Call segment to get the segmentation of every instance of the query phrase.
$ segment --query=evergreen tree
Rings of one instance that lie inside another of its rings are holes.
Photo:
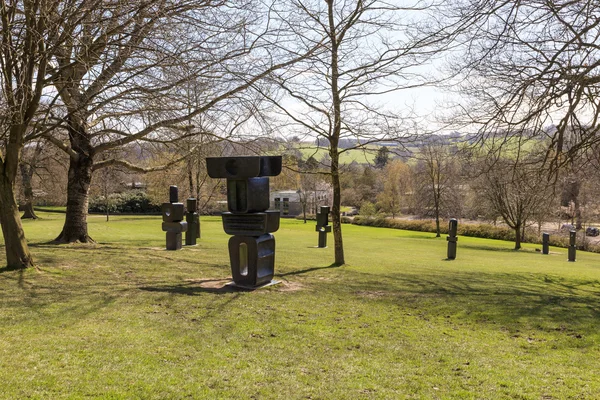
[[[385,146],[381,146],[378,151],[376,156],[374,160],[375,168],[379,169],[383,169],[385,167],[389,160],[389,149]]]

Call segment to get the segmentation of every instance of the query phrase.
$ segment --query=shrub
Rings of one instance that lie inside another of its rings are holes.
[[[311,214],[307,213],[306,216],[306,220],[309,221],[316,221],[316,216],[315,214]],[[304,214],[301,214],[294,217],[296,218],[294,219],[303,221],[304,219]]]
[[[159,205],[152,204],[147,194],[143,191],[130,191],[122,193],[114,193],[108,196],[108,202],[106,200],[105,196],[100,196],[90,199],[88,211],[91,213],[106,213],[107,205],[108,204],[108,212],[115,214],[157,214],[161,212],[161,206]]]
[[[377,213],[377,209],[373,203],[368,201],[364,201],[361,205],[360,210],[360,215],[366,216],[369,217],[374,215]]]

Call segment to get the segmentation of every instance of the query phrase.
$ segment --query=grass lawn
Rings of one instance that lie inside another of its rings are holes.
[[[242,399],[599,399],[600,391],[600,254],[578,252],[576,263],[567,263],[566,249],[551,248],[551,255],[543,256],[530,244],[518,253],[511,250],[513,243],[461,237],[456,261],[446,261],[446,240],[426,233],[343,225],[348,266],[332,267],[333,248],[318,249],[314,224],[285,219],[277,234],[276,277],[282,284],[251,292],[238,292],[223,287],[230,275],[226,236],[218,217],[202,217],[202,238],[197,246],[174,252],[163,251],[165,241],[158,217],[114,217],[107,223],[102,215],[89,217],[89,230],[97,245],[47,245],[59,232],[65,214],[39,212],[43,220],[23,222],[39,270],[0,271],[0,399],[59,399],[63,398],[142,399],[225,398]],[[2,247],[0,265],[5,263]]]

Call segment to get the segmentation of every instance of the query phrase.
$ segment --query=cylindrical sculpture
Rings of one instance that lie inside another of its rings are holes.
[[[185,244],[189,246],[196,245],[196,239],[200,237],[200,223],[199,216],[197,212],[197,200],[194,198],[188,198],[186,202],[186,221],[188,225],[188,228],[185,235]]]
[[[568,248],[568,261],[571,262],[575,262],[576,260],[576,234],[577,234],[575,230],[571,230],[570,233],[570,244]]]
[[[229,250],[233,281],[236,285],[244,287],[257,287],[271,282],[274,274],[275,240],[271,233],[279,229],[280,214],[279,210],[268,211],[269,205],[269,176],[276,176],[281,173],[282,163],[282,156],[257,156],[253,157],[218,157],[206,159],[208,175],[212,178],[227,178],[227,195],[228,211],[222,214],[223,226],[226,233],[234,236],[229,241]]]
[[[457,220],[453,218],[449,222],[449,234],[447,237],[448,244],[447,249],[447,260],[453,260],[456,258],[457,242],[458,238],[457,237]]]
[[[170,186],[169,197],[170,203],[162,203],[162,218],[163,216],[162,230],[166,232],[166,250],[179,250],[182,246],[182,232],[186,232],[188,227],[187,222],[183,221],[184,217],[184,204],[178,202],[178,190],[177,186]]]
[[[549,240],[550,236],[549,233],[543,233],[542,236],[542,254],[546,254],[545,255],[549,254]]]
[[[328,216],[331,209],[327,206],[320,206],[320,212],[316,214],[316,218],[317,222],[316,227],[316,231],[319,232],[318,243],[319,248],[327,248],[327,233],[331,232],[331,227],[328,221]]]

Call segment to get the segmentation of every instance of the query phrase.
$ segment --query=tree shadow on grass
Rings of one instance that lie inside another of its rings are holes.
[[[407,234],[397,235],[397,239],[402,239],[407,238],[414,239],[441,240],[442,235],[438,237],[434,235],[436,234],[434,233],[428,232],[424,232],[421,234]]]
[[[23,272],[25,269],[17,267],[12,267],[5,265],[5,266],[0,268],[0,274],[17,271]]]
[[[334,263],[330,264],[331,265],[320,267],[313,267],[302,270],[298,270],[284,273],[276,274],[276,276],[283,277],[289,276],[300,275],[316,271],[324,270],[341,267],[342,265]]]
[[[204,279],[200,280],[193,280],[174,285],[160,286],[143,286],[138,289],[150,292],[159,292],[179,295],[196,296],[203,293],[220,294],[236,293],[251,292],[255,290],[226,284],[227,283],[219,284],[219,282],[230,282],[230,279]],[[342,265],[334,264],[322,267],[314,267],[275,275],[275,278],[280,277],[299,275],[317,271],[340,267]],[[216,285],[210,284],[215,282]]]
[[[515,252],[524,253],[533,253],[536,251],[533,249],[522,249],[516,250],[513,248],[500,247],[481,245],[474,245],[466,244],[459,247],[460,252],[460,248],[476,250],[492,251],[497,252],[502,252],[517,253]]]
[[[52,240],[48,241],[28,243],[28,246],[34,248],[61,248],[68,247],[74,251],[82,249],[104,249],[105,247],[100,243],[94,241],[90,242],[76,242],[68,243]]]
[[[540,274],[516,274],[459,272],[454,274],[428,275],[404,274],[370,275],[368,280],[363,279],[355,280],[349,279],[346,284],[347,288],[360,296],[371,297],[369,293],[377,293],[376,300],[440,316],[453,315],[461,320],[479,323],[496,324],[509,327],[524,326],[552,330],[578,331],[588,334],[597,334],[600,329],[600,280],[570,279]]]
[[[156,286],[143,286],[138,289],[150,292],[159,292],[179,295],[196,296],[204,293],[221,294],[245,292],[248,292],[252,290],[237,287],[232,285],[227,285],[226,283],[215,285],[206,285],[209,283],[228,282],[231,280],[225,279],[205,279],[201,280],[195,280],[174,285]]]

